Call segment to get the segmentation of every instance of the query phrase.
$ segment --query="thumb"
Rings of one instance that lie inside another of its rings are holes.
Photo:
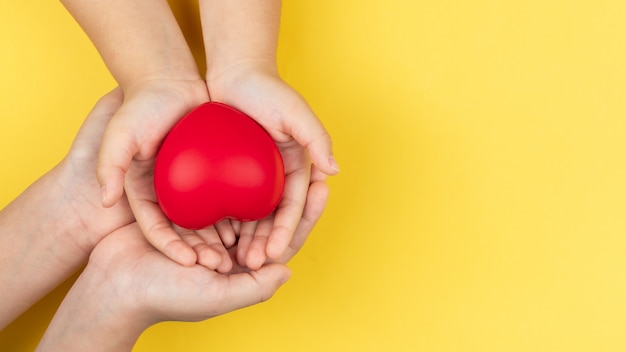
[[[308,105],[303,101],[295,117],[292,121],[296,121],[289,132],[298,143],[306,148],[315,166],[324,173],[328,175],[335,175],[339,173],[339,168],[332,151],[332,141],[329,134],[320,121]]]
[[[268,264],[258,270],[230,275],[228,278],[228,285],[226,289],[226,294],[219,295],[221,302],[217,302],[216,308],[222,311],[217,314],[222,314],[256,304],[269,300],[278,289],[283,284],[290,278],[291,272],[289,268],[281,264]]]
[[[98,162],[96,171],[98,181],[101,187],[102,206],[107,207],[111,207],[120,199],[123,193],[124,179],[126,173],[134,156],[138,151],[137,145],[133,137],[129,134],[117,124],[114,117],[106,128],[99,154]]]

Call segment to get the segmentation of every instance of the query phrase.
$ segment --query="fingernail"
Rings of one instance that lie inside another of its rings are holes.
[[[335,156],[330,156],[328,160],[329,160],[329,165],[330,163],[331,168],[337,172],[341,171],[340,170],[338,165],[334,157]]]
[[[282,285],[286,283],[290,278],[291,277],[291,273],[284,275],[280,280],[280,284]]]

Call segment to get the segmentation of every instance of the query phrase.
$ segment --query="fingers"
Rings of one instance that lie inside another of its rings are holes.
[[[236,258],[238,264],[242,266],[247,266],[247,258],[250,246],[254,238],[258,222],[254,221],[255,222],[240,222],[239,229],[239,240],[237,245],[237,249]]]
[[[230,219],[225,219],[214,225],[215,229],[219,235],[224,246],[228,248],[232,247],[236,242],[236,234]]]
[[[309,188],[305,206],[300,222],[299,222],[288,248],[277,262],[286,263],[297,253],[304,244],[310,233],[320,218],[326,206],[329,194],[329,187],[325,182],[326,176],[314,167],[311,169],[311,184]]]
[[[249,245],[245,257],[245,265],[252,270],[257,270],[267,261],[266,249],[272,228],[273,220],[271,217],[259,221],[256,227],[252,240]]]
[[[278,259],[284,252],[288,246],[299,223],[306,200],[309,183],[309,176],[310,172],[308,167],[304,168],[299,168],[286,176],[285,181],[283,196],[276,210],[273,227],[268,241],[266,250],[267,256],[273,259]]]
[[[187,230],[181,233],[181,236],[184,241],[193,248],[197,255],[197,263],[207,268],[215,270],[221,273],[228,273],[232,268],[232,262],[229,253],[223,244],[219,234],[215,227],[210,227],[208,228],[195,231]]]
[[[144,204],[138,205],[131,201],[131,206],[139,225],[147,240],[158,250],[174,261],[184,266],[193,266],[197,261],[197,254],[171,227],[169,221],[165,218],[157,214],[158,205],[154,204]]]
[[[191,266],[196,263],[197,259],[196,252],[176,233],[156,202],[151,200],[152,198],[148,197],[148,191],[135,184],[128,187],[128,200],[134,215],[141,230],[148,241],[158,250],[174,261],[185,266]],[[148,184],[143,187],[149,187],[152,185]]]
[[[101,187],[102,206],[107,207],[112,207],[121,197],[124,190],[124,177],[134,156],[138,151],[137,145],[132,135],[129,134],[126,128],[119,126],[116,120],[121,119],[121,109],[111,120],[107,127],[103,138],[96,169],[98,181]]]
[[[116,87],[108,93],[99,99],[92,110],[89,116],[97,116],[99,117],[104,116],[104,120],[109,121],[110,119],[121,106],[123,102],[123,93],[121,87]]]
[[[303,211],[299,212],[293,231],[289,231],[287,236],[289,239],[284,250],[276,257],[272,258],[272,262],[286,263],[295,255],[304,244],[309,234],[323,214],[329,195],[329,188],[326,183],[327,175],[323,173],[313,166],[310,172],[311,181],[307,192],[303,198],[305,202]],[[245,266],[253,270],[260,268],[267,260],[264,250],[268,247],[275,233],[278,214],[276,217],[269,217],[257,222],[245,222],[240,224],[239,238],[236,258],[238,264]]]
[[[266,301],[271,298],[278,288],[290,278],[291,272],[287,267],[281,264],[268,264],[256,271],[234,274],[222,279],[227,280],[222,291],[220,286],[220,294],[208,294],[205,296],[218,300],[210,302],[215,306],[217,310],[214,315],[218,315]]]
[[[313,165],[310,170],[310,183],[320,182],[324,182],[325,183],[327,179],[328,178],[326,174],[320,171],[317,167]]]
[[[293,124],[288,132],[300,145],[306,147],[313,162],[321,171],[328,175],[335,175],[339,173],[339,167],[333,155],[332,148],[332,142],[330,136],[318,118],[306,103],[302,99],[293,115],[298,118],[290,118]]]

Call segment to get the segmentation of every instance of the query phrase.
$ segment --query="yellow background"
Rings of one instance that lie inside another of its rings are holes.
[[[626,2],[620,0],[578,1],[555,0],[479,1],[405,0],[387,1],[285,0],[279,54],[280,68],[284,78],[306,97],[331,133],[342,174],[331,180],[331,198],[325,215],[300,254],[292,262],[293,278],[270,302],[200,323],[161,323],[145,332],[134,350],[138,351],[626,351],[626,18]],[[114,85],[92,44],[57,1],[1,1],[0,10],[0,206],[4,205],[63,157],[80,123],[95,101]],[[33,349],[69,284],[65,284],[0,334],[1,351],[23,351]],[[199,25],[193,2],[180,1],[176,7],[194,50],[201,60]]]

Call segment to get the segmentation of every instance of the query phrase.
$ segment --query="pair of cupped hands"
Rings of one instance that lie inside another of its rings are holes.
[[[325,176],[339,172],[332,154],[330,136],[302,97],[282,80],[274,69],[261,68],[248,63],[239,67],[232,67],[211,80],[210,88],[204,80],[151,79],[132,83],[123,89],[123,102],[106,127],[98,160],[97,176],[102,189],[102,202],[104,207],[110,207],[121,199],[124,189],[136,221],[148,241],[166,256],[184,266],[199,264],[222,273],[229,272],[234,265],[227,250],[237,243],[236,264],[256,270],[269,259],[277,260],[285,253],[301,218],[311,181],[325,181]],[[195,107],[207,101],[217,101],[233,106],[255,119],[274,139],[283,157],[285,168],[285,186],[283,196],[275,212],[265,219],[254,222],[222,221],[210,228],[198,231],[176,230],[158,207],[153,184],[153,168],[159,146],[170,129],[181,117]]]
[[[65,161],[72,171],[75,192],[82,193],[72,197],[77,209],[85,199],[93,211],[80,210],[83,222],[94,227],[101,237],[91,255],[87,270],[101,270],[99,277],[117,277],[116,282],[121,287],[133,287],[144,295],[144,303],[168,301],[168,305],[155,304],[154,310],[172,309],[164,316],[184,320],[203,319],[267,299],[291,274],[285,264],[301,247],[323,211],[328,197],[327,176],[339,172],[332,155],[329,135],[302,97],[274,73],[257,70],[239,70],[236,75],[217,77],[214,89],[203,80],[149,80],[113,90],[98,102],[82,127]],[[274,213],[262,220],[253,222],[224,220],[209,228],[194,231],[180,228],[169,222],[158,206],[153,185],[153,167],[160,143],[172,126],[188,111],[207,101],[218,101],[234,106],[255,119],[274,139],[283,157],[286,177],[283,197]],[[192,302],[204,296],[208,303],[202,313],[184,302]]]

